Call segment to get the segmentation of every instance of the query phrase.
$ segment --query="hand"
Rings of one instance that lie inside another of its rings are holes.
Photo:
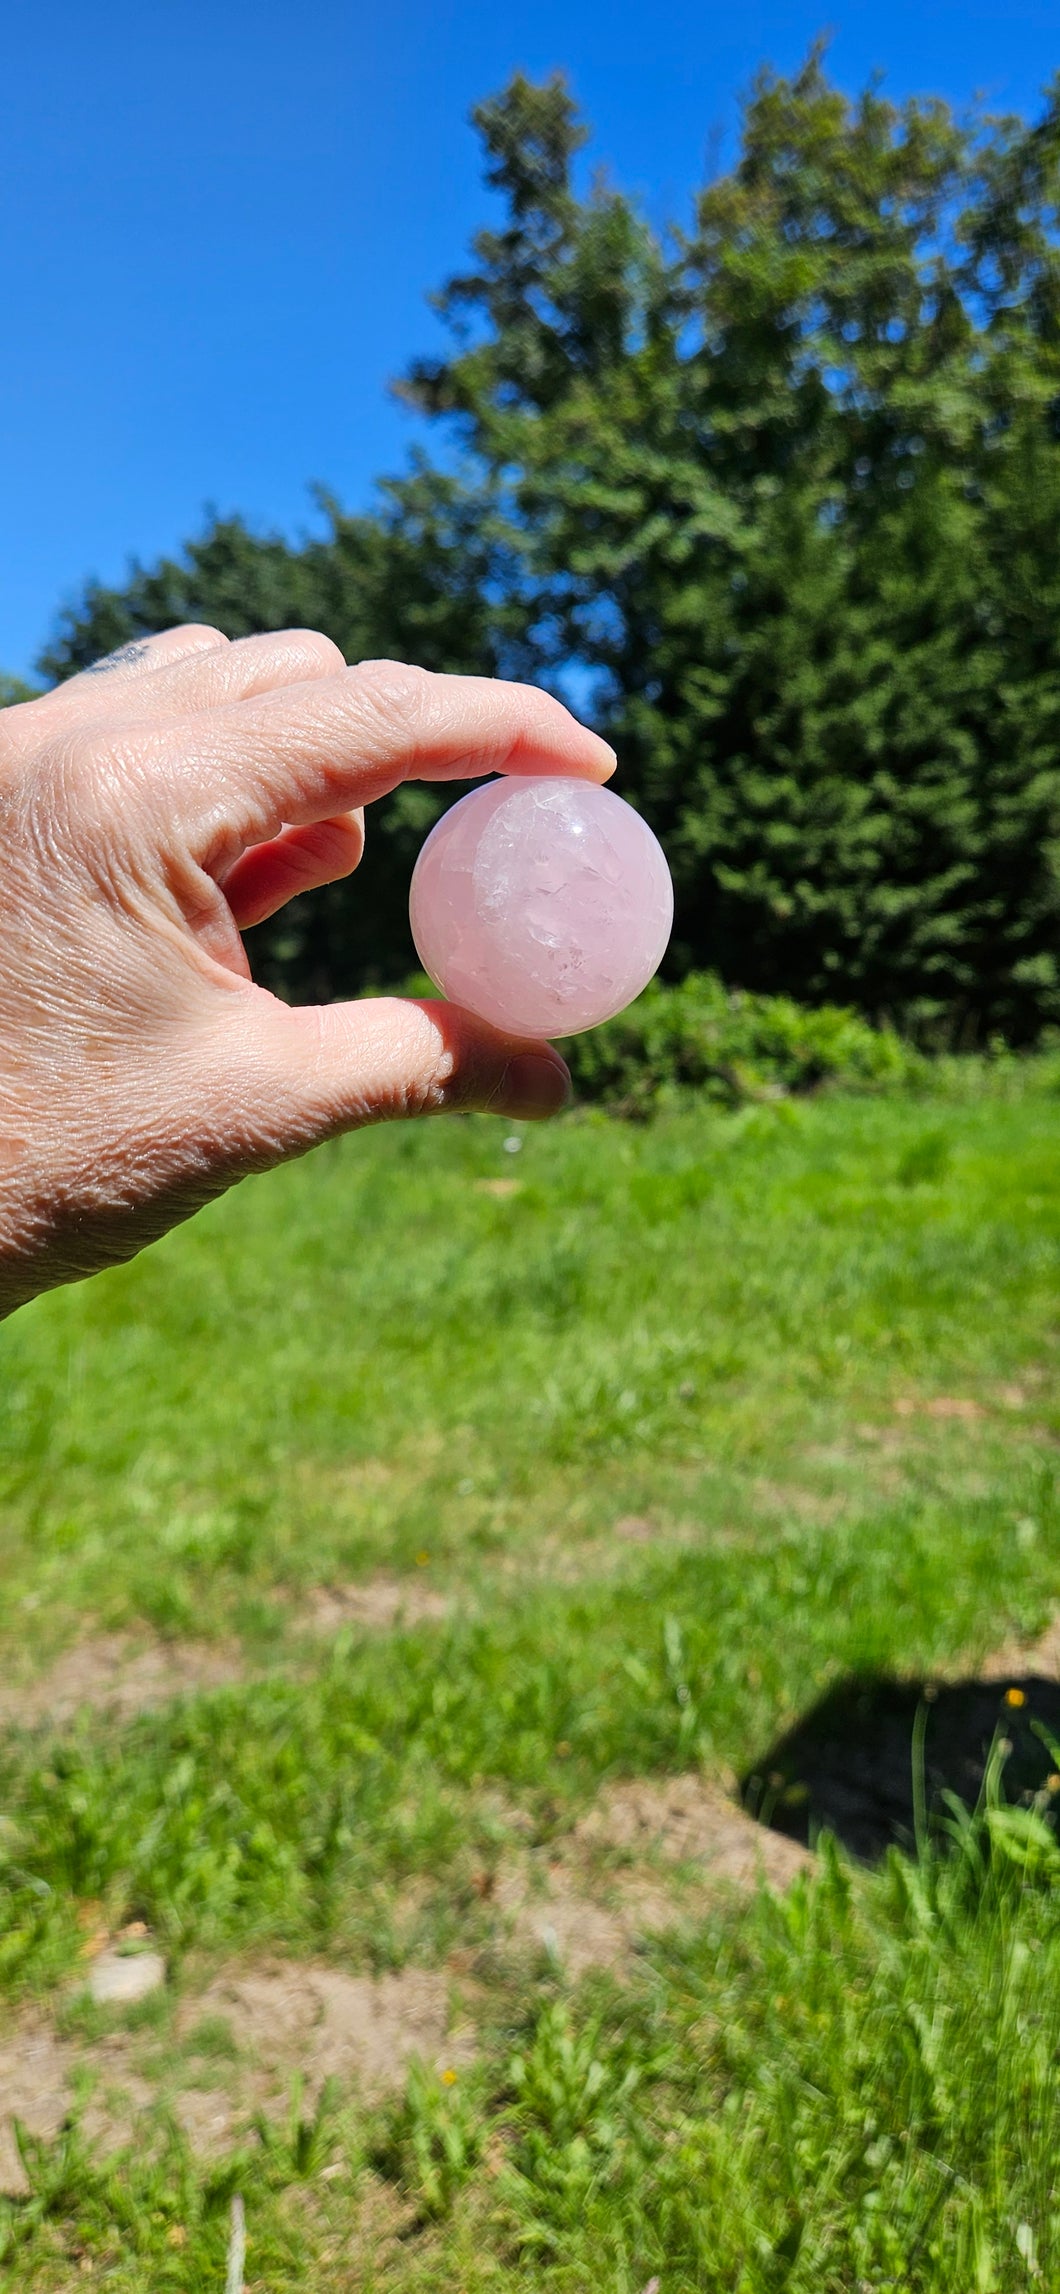
[[[388,999],[292,1010],[252,983],[239,933],[299,892],[350,873],[362,855],[364,807],[413,775],[434,781],[529,769],[607,779],[613,754],[551,698],[532,688],[428,673],[383,661],[348,669],[330,640],[306,631],[228,641],[212,628],[184,627],[129,647],[38,700],[0,711],[0,1315],[46,1288],[128,1257],[243,1175],[304,1151],[332,1133],[391,1116],[483,1108],[522,1119],[554,1112],[568,1093],[566,1069],[550,1047],[513,1041],[449,1004]]]

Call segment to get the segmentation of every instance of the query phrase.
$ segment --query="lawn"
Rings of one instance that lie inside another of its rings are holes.
[[[954,1679],[1043,1631],[1060,1604],[1060,1104],[1054,1063],[914,1093],[668,1111],[639,1126],[584,1112],[543,1131],[474,1119],[365,1134],[243,1188],[129,1268],[38,1303],[0,1331],[3,1748],[0,1962],[10,2032],[54,2005],[69,2044],[122,2046],[155,2096],[126,2155],[108,2153],[87,2094],[56,2141],[26,2152],[31,2195],[0,2205],[0,2287],[222,2288],[231,2191],[248,2209],[247,2287],[693,2289],[1001,2288],[1059,2283],[1060,1867],[1044,1822],[1054,1753],[1041,1743],[1034,1804],[1006,1809],[1000,1781],[976,1824],[867,1875],[830,1852],[779,1894],[708,1884],[691,1842],[667,1859],[598,1824],[620,1793],[770,1774],[777,1742],[843,1684]],[[189,2147],[174,2100],[241,2032],[182,2011],[224,1973],[280,1960],[363,1980],[445,1982],[470,2041],[447,2068],[415,2061],[389,2098],[315,2087],[225,2151]],[[527,1890],[580,1891],[618,1935],[634,1882],[671,1902],[632,1942],[573,1972],[551,1927],[533,1948],[504,1915],[517,1869]],[[166,1992],[110,2019],[77,1995],[87,1936],[143,1922],[168,1959]],[[126,1717],[48,1702],[93,1651],[166,1667],[188,1693]]]

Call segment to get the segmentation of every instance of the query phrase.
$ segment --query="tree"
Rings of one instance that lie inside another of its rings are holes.
[[[42,688],[31,686],[22,679],[0,671],[0,708],[28,701],[39,696]]]
[[[664,836],[679,886],[673,967],[704,963],[751,987],[788,986],[811,1000],[839,991],[921,1027],[1028,1038],[1059,1012],[1060,673],[1054,540],[1058,484],[1057,90],[1039,125],[960,126],[941,103],[889,105],[873,87],[853,106],[828,84],[818,51],[792,82],[764,74],[750,95],[737,165],[699,195],[693,232],[665,247],[606,186],[577,201],[570,174],[579,131],[563,87],[512,86],[478,113],[490,179],[508,198],[509,230],[478,237],[476,271],[453,281],[439,301],[458,333],[452,358],[412,370],[409,393],[425,411],[450,414],[506,501],[522,546],[542,672],[572,657],[593,665],[601,720],[621,751],[624,784]]]
[[[330,536],[297,552],[220,525],[188,554],[71,615],[48,667],[62,675],[84,649],[191,611],[232,630],[313,619],[353,654],[388,650],[438,666],[517,671],[561,684],[573,674],[620,751],[623,787],[665,838],[679,894],[671,971],[710,966],[743,986],[849,999],[937,1037],[1030,1039],[1060,1016],[1060,579],[1055,544],[1060,496],[1060,81],[1038,121],[958,122],[941,102],[888,103],[875,85],[853,104],[829,84],[818,49],[791,81],[763,73],[748,98],[736,163],[699,192],[690,229],[658,235],[611,185],[577,186],[584,131],[563,82],[515,80],[474,114],[502,220],[474,239],[471,264],[435,298],[452,331],[450,355],[412,367],[402,390],[463,449],[459,482],[424,463],[385,491],[375,519],[332,518]],[[317,954],[292,953],[289,923],[267,928],[263,962],[341,985],[396,961],[412,832],[434,814],[423,792],[396,802],[384,830],[388,860],[366,905],[344,888],[313,898]]]
[[[383,486],[377,515],[348,516],[324,496],[327,532],[298,549],[275,536],[256,536],[240,518],[216,519],[180,555],[148,569],[136,566],[122,590],[91,584],[79,604],[67,611],[40,666],[51,678],[65,678],[127,640],[187,621],[206,621],[232,637],[296,626],[322,628],[351,660],[383,657],[413,660],[427,667],[491,675],[509,666],[502,620],[489,600],[501,581],[501,562],[482,503],[456,477],[417,465],[405,479]],[[302,898],[247,936],[255,971],[265,983],[299,1000],[325,998],[401,978],[416,962],[408,927],[407,887],[419,844],[452,793],[410,785],[373,811],[370,856],[354,887],[343,882]]]

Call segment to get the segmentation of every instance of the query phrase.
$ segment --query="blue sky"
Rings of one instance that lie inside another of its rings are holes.
[[[375,474],[400,466],[410,444],[410,420],[387,396],[387,380],[436,338],[424,295],[460,262],[468,236],[487,212],[467,110],[518,67],[536,75],[562,67],[596,130],[591,155],[659,215],[683,215],[712,138],[732,153],[739,92],[763,60],[791,70],[819,30],[832,30],[832,72],[852,92],[877,68],[893,93],[940,93],[963,105],[980,92],[994,108],[1035,110],[1040,87],[1060,66],[1060,0],[836,0],[831,9],[796,0],[388,0],[152,0],[150,4],[7,0],[3,10],[5,99],[0,164],[6,326],[0,373],[0,667],[26,674],[62,603],[91,574],[119,580],[132,554],[150,559],[198,528],[208,503],[294,534],[312,523],[308,483],[321,479],[353,507],[368,501]]]

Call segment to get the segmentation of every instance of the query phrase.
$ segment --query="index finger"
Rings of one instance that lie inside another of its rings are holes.
[[[396,663],[372,662],[214,710],[181,731],[181,747],[174,760],[182,825],[204,859],[272,838],[282,825],[301,826],[374,801],[407,779],[468,779],[496,772],[572,775],[603,783],[615,768],[615,754],[600,737],[578,722],[558,700],[534,687],[481,678],[441,675]]]

